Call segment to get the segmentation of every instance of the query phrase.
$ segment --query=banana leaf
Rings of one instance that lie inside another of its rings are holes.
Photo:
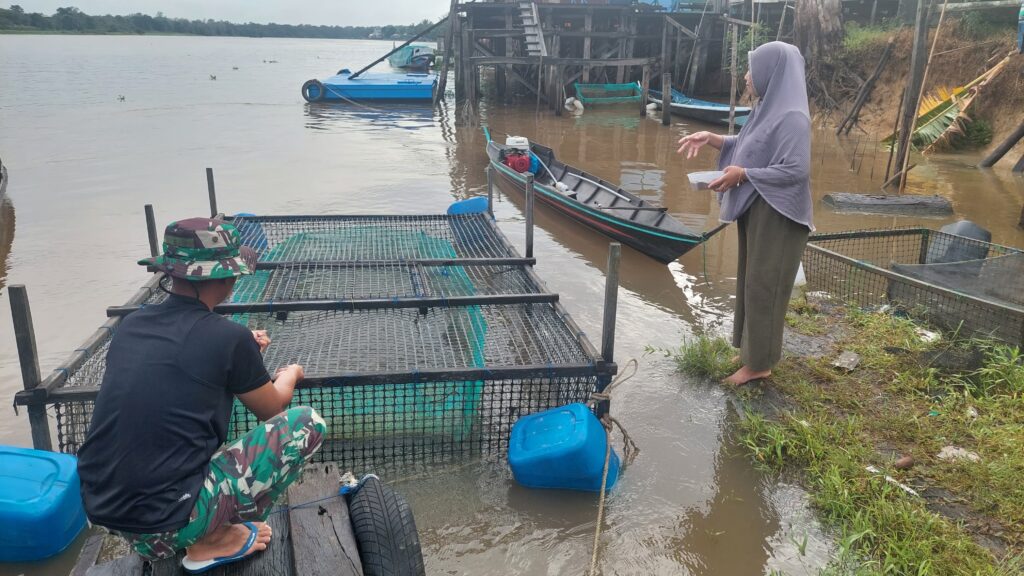
[[[942,87],[933,94],[924,95],[920,104],[911,143],[913,147],[924,152],[929,152],[939,147],[954,135],[963,131],[964,127],[970,120],[966,113],[980,88],[1000,73],[1011,59],[1009,55],[1002,61],[968,84],[951,90]],[[897,133],[892,133],[883,141],[892,144],[897,139]]]

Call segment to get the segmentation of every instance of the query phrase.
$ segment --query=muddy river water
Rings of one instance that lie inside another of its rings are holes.
[[[160,227],[169,219],[201,214],[207,209],[204,167],[216,169],[220,207],[227,212],[282,213],[438,213],[456,198],[485,193],[483,125],[497,134],[522,134],[552,147],[559,157],[664,205],[695,228],[710,229],[718,219],[712,195],[688,189],[685,173],[714,166],[710,152],[684,166],[673,144],[684,132],[706,128],[677,119],[668,128],[632,109],[589,110],[580,117],[557,117],[528,103],[507,106],[483,103],[473,122],[457,121],[456,110],[406,106],[311,107],[300,99],[301,82],[370,61],[391,47],[390,42],[166,37],[0,36],[0,157],[10,169],[10,183],[0,211],[0,406],[7,406],[21,384],[5,285],[27,284],[43,370],[46,374],[104,320],[104,306],[123,303],[146,278],[133,261],[148,253],[142,206],[153,202]],[[667,267],[625,247],[623,254],[616,360],[639,359],[641,372],[617,391],[612,409],[643,449],[609,498],[602,550],[604,574],[689,574],[694,575],[813,574],[828,561],[832,546],[798,487],[754,469],[732,435],[738,418],[735,401],[717,385],[680,377],[668,359],[644,349],[674,347],[695,330],[725,331],[729,327],[735,263],[735,231],[731,228]],[[474,464],[396,481],[413,505],[430,574],[583,574],[589,563],[597,507],[593,495],[528,491],[516,486],[502,466]],[[537,270],[592,339],[599,340],[607,239],[542,209],[537,214]],[[1024,233],[1016,228],[1024,183],[1004,169],[981,173],[970,165],[978,158],[964,155],[924,159],[909,181],[911,192],[939,193],[953,201],[957,215],[987,226],[998,243],[1024,246]],[[854,135],[841,140],[820,129],[815,133],[813,183],[816,198],[830,191],[875,191],[885,169],[886,151]],[[951,220],[836,215],[817,203],[815,221],[820,230],[944,224]],[[501,229],[520,247],[524,237],[521,194],[505,189],[497,196],[496,215]],[[0,443],[28,445],[27,420],[7,408],[0,420]],[[66,574],[75,550],[46,565],[0,566],[0,574]]]

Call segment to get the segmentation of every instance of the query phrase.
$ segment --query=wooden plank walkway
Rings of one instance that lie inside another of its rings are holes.
[[[288,493],[288,506],[276,508],[267,520],[273,531],[273,538],[267,549],[249,558],[205,573],[211,576],[363,576],[346,502],[340,497],[330,498],[338,494],[338,473],[333,465],[319,465],[307,468],[301,481],[290,487]],[[135,554],[100,564],[95,564],[103,536],[88,540],[73,571],[71,576],[179,576],[186,574],[181,567],[181,554],[172,559],[150,563]]]

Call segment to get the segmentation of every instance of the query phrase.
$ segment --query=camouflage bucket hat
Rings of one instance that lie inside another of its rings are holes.
[[[206,218],[191,218],[170,223],[164,231],[163,255],[139,260],[138,264],[148,266],[164,272],[171,276],[192,281],[202,281],[229,278],[249,274],[254,270],[257,257],[256,252],[240,243],[240,234],[235,226],[222,220]]]

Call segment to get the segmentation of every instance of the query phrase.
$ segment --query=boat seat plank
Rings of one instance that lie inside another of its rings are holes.
[[[293,540],[288,519],[290,513],[280,508],[276,508],[267,519],[273,533],[273,537],[269,546],[265,551],[254,554],[251,558],[204,573],[210,576],[291,576],[302,573],[293,571]],[[176,576],[186,574],[182,571],[173,573]],[[155,570],[153,576],[157,576]]]
[[[290,510],[290,522],[293,538],[295,573],[312,576],[362,576],[363,572],[354,535],[347,504],[343,498],[338,497],[322,501],[310,506]],[[337,495],[339,487],[336,469],[332,466],[307,468],[301,480],[289,488],[288,497],[293,506],[305,502],[310,502]]]

